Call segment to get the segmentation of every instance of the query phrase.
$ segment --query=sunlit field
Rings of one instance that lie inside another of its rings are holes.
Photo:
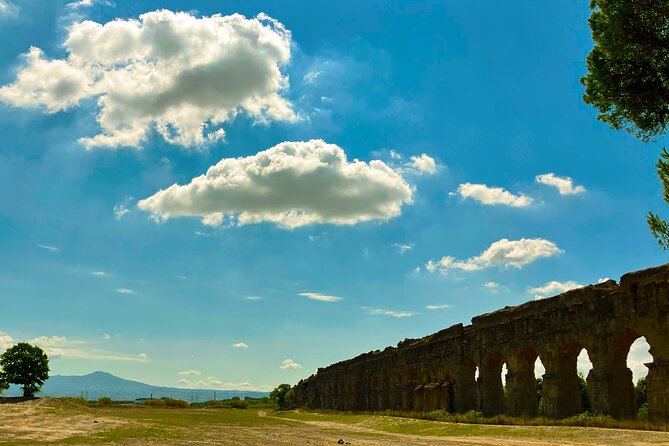
[[[13,446],[42,444],[59,445],[115,444],[122,445],[151,444],[188,445],[321,445],[336,444],[340,440],[357,445],[389,445],[400,444],[423,445],[468,444],[493,445],[556,445],[561,444],[604,445],[656,445],[669,444],[669,433],[590,427],[489,425],[443,422],[377,415],[361,415],[292,411],[275,411],[270,408],[233,409],[229,408],[166,408],[129,405],[110,405],[98,406],[71,399],[44,399],[20,403],[0,405],[0,444]]]

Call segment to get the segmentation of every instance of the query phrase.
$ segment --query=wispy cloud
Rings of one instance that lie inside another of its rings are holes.
[[[323,294],[319,293],[309,292],[299,293],[299,296],[305,297],[309,299],[318,301],[327,302],[334,302],[341,301],[343,298],[336,296]]]
[[[134,362],[145,362],[149,360],[147,353],[142,353],[135,355],[112,352],[102,349],[88,346],[87,342],[82,340],[70,339],[64,336],[41,336],[26,341],[43,349],[51,359],[62,358],[78,359],[98,361],[104,360],[109,361]],[[2,344],[2,336],[0,336],[0,344]]]
[[[186,370],[184,371],[180,371],[179,370],[178,375],[185,376],[197,376],[201,375],[201,371],[197,370]]]
[[[243,342],[239,342],[231,345],[233,346],[231,347],[238,349],[247,349],[248,347],[249,346],[245,343]]]
[[[258,296],[252,295],[254,296],[248,296],[244,299],[251,301],[258,301],[263,299],[263,297],[262,296]]]
[[[39,248],[52,252],[58,252],[60,249],[58,247],[42,244],[37,244],[36,246]]]
[[[281,366],[279,367],[282,369],[303,369],[302,365],[299,364],[292,360],[293,359],[288,358],[283,361]]]
[[[413,249],[414,245],[415,244],[409,243],[404,244],[400,243],[393,243],[393,246],[398,250],[400,254],[403,254]]]
[[[486,288],[491,290],[495,290],[499,288],[499,284],[493,281],[484,282],[482,286]]]
[[[425,306],[425,308],[429,310],[438,310],[447,309],[451,307],[450,305],[446,304],[442,304],[438,305],[434,304],[430,304]]]
[[[116,289],[116,292],[122,294],[134,294],[135,292],[134,290],[127,288],[120,288]]]
[[[417,314],[417,313],[410,311],[399,311],[377,308],[373,308],[363,307],[367,312],[368,314],[373,315],[382,315],[391,317],[396,318],[405,318],[413,316]]]
[[[102,277],[109,276],[109,273],[102,271],[95,271],[91,272],[91,275],[99,277]]]
[[[133,197],[129,197],[121,203],[114,206],[113,211],[114,217],[116,220],[120,220],[126,215],[130,213],[131,211],[128,207],[130,203],[133,199]]]

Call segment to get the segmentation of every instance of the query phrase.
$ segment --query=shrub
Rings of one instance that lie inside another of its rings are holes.
[[[112,402],[111,398],[107,397],[100,397],[97,402],[98,405],[103,406],[112,404]]]
[[[248,407],[248,402],[239,400],[240,399],[235,400],[233,399],[230,403],[230,407],[231,407],[235,409],[247,409]]]

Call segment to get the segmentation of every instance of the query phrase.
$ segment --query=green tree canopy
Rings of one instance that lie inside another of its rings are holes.
[[[614,129],[624,129],[646,142],[666,133],[669,125],[669,0],[591,0],[590,6],[593,11],[589,23],[595,44],[587,59],[587,75],[580,79],[586,90],[583,100],[599,109],[598,119],[607,123]],[[662,249],[669,250],[669,223],[650,211],[647,216],[648,226]],[[664,201],[669,205],[669,155],[664,148],[656,169],[664,188]]]
[[[289,403],[290,398],[287,398],[288,394],[292,391],[292,385],[283,383],[285,384],[281,384],[271,391],[269,395],[270,399],[276,402],[279,408],[283,410],[290,409]]]
[[[41,348],[23,342],[15,345],[3,353],[0,357],[0,382],[21,385],[25,397],[32,397],[35,393],[39,391],[44,382],[48,379],[49,368],[47,355]]]
[[[580,80],[586,89],[583,101],[596,107],[600,112],[598,119],[608,123],[613,129],[624,129],[646,141],[665,133],[669,124],[669,0],[592,0],[590,6],[593,10],[589,23],[595,45],[587,59],[588,74]]]

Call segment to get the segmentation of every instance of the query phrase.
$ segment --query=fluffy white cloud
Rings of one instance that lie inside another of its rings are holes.
[[[557,188],[561,196],[562,195],[569,195],[582,193],[586,191],[585,187],[580,185],[574,186],[573,178],[567,177],[561,177],[551,173],[539,175],[534,179],[539,183]]]
[[[403,254],[413,249],[414,245],[410,243],[409,244],[393,243],[393,246],[398,250],[400,254]]]
[[[529,287],[527,292],[534,294],[534,299],[541,299],[547,297],[552,296],[563,293],[567,291],[583,287],[584,286],[573,281],[560,282],[558,281],[551,281],[540,287]]]
[[[499,286],[499,284],[493,281],[488,281],[483,284],[483,287],[493,290],[497,289]]]
[[[492,187],[482,184],[463,183],[459,185],[457,191],[462,198],[471,198],[485,205],[504,205],[514,207],[527,207],[532,203],[533,199],[523,194],[515,195],[502,188],[496,187]]]
[[[436,161],[431,157],[426,154],[422,154],[419,156],[410,156],[410,162],[407,163],[406,166],[411,169],[415,172],[421,175],[432,175],[436,174],[438,169]],[[391,157],[393,157],[393,151],[391,151]]]
[[[402,206],[412,203],[413,190],[399,174],[381,161],[373,160],[368,163],[356,160],[349,162],[343,150],[336,145],[328,144],[320,139],[304,142],[284,142],[255,155],[241,158],[225,158],[186,185],[173,185],[137,203],[139,208],[150,213],[159,220],[185,216],[199,216],[208,224],[221,223],[224,216],[232,219],[235,224],[242,225],[263,222],[273,222],[284,228],[294,228],[312,224],[325,223],[349,225],[365,221],[386,220],[400,215]]]
[[[95,97],[99,108],[97,119],[102,131],[96,136],[79,140],[86,148],[109,147],[136,147],[144,141],[150,129],[156,129],[167,142],[189,147],[198,146],[223,138],[225,133],[220,126],[242,112],[259,122],[274,120],[292,121],[297,119],[290,103],[281,96],[289,81],[280,71],[290,58],[291,33],[279,22],[263,14],[251,19],[237,14],[226,16],[216,15],[198,18],[189,13],[158,10],[141,15],[138,19],[117,19],[104,24],[88,21],[74,23],[69,29],[64,48],[68,55],[66,59],[48,60],[39,48],[31,48],[25,56],[25,64],[19,71],[15,82],[0,88],[0,101],[19,107],[40,107],[51,113],[78,105],[83,99]]]
[[[639,379],[647,375],[648,369],[645,365],[645,363],[653,362],[653,358],[649,351],[650,347],[645,337],[640,337],[631,345],[627,360],[627,366],[633,373],[633,378],[635,383]]]
[[[446,304],[437,305],[433,304],[430,304],[425,306],[425,308],[429,310],[437,310],[446,309],[450,308],[450,305]]]
[[[202,389],[229,390],[258,391],[268,391],[272,390],[272,387],[267,385],[260,385],[256,386],[249,382],[240,382],[236,383],[230,382],[226,382],[214,376],[206,376],[208,377],[193,381],[183,378],[179,379],[177,382],[180,386],[185,388]]]
[[[232,347],[238,349],[244,349],[248,348],[248,345],[246,343],[242,342],[237,342],[239,343],[232,344]]]
[[[417,313],[409,311],[399,311],[377,308],[368,308],[364,307],[363,309],[367,310],[367,313],[371,315],[380,315],[389,316],[395,318],[405,318],[413,316]]]
[[[4,352],[6,350],[12,346],[13,346],[15,342],[13,338],[7,334],[2,332],[0,332],[0,353]]]
[[[137,356],[139,360],[143,361],[148,360],[148,354],[144,353],[139,353]]]
[[[292,360],[293,359],[288,358],[283,361],[281,366],[279,367],[282,369],[302,369],[303,367],[299,364]]]
[[[299,293],[299,296],[305,297],[309,299],[314,300],[325,302],[336,302],[342,300],[343,298],[336,296],[310,292]]]
[[[464,260],[457,260],[453,257],[447,256],[436,262],[431,260],[426,265],[426,269],[433,273],[438,271],[446,275],[449,270],[456,269],[466,271],[475,271],[490,268],[506,268],[511,267],[520,268],[541,258],[554,256],[564,252],[554,243],[544,239],[523,239],[517,240],[502,239],[493,243],[481,255]]]

